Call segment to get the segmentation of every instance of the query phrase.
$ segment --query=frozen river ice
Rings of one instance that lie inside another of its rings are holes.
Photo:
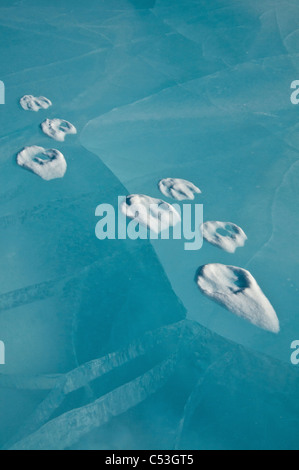
[[[94,0],[82,1],[0,0],[0,78],[5,83],[6,104],[0,107],[0,336],[6,347],[6,364],[0,367],[0,446],[6,448],[169,449],[298,448],[298,368],[290,364],[291,344],[299,334],[298,295],[298,248],[299,108],[291,104],[291,83],[299,77],[298,1],[290,0]],[[174,194],[168,183],[162,187],[169,204],[186,197],[204,205],[204,221],[231,221],[247,233],[247,243],[231,254],[206,242],[200,251],[186,252],[183,240],[155,241],[97,240],[95,210],[100,203],[117,205],[120,195],[139,194],[160,199],[159,181],[181,181]],[[250,272],[278,315],[281,332],[264,331],[236,316],[201,293],[195,280],[199,267],[212,264],[237,266]],[[55,150],[66,160],[59,177],[45,182],[42,167],[53,169],[48,161],[26,171],[17,165],[17,154],[24,148],[52,149],[55,137]],[[29,108],[40,107],[34,96],[43,101],[38,112],[25,112],[19,101],[26,95]],[[193,182],[196,194],[190,193],[185,182]]]

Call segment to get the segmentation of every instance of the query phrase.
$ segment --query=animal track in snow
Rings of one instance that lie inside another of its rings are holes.
[[[52,102],[48,99],[47,98],[42,96],[40,97],[35,97],[31,95],[25,95],[25,96],[21,98],[20,103],[21,106],[24,110],[29,111],[37,112],[41,109],[47,109],[52,106]]]
[[[44,133],[48,136],[57,141],[63,142],[65,139],[66,135],[71,134],[77,134],[77,130],[74,125],[67,121],[59,119],[52,119],[54,120],[46,119],[41,125],[41,127]]]
[[[53,179],[62,178],[65,174],[67,169],[67,165],[64,157],[62,153],[57,150],[53,149],[47,150],[41,147],[33,146],[24,148],[17,156],[17,161],[18,165],[31,171],[43,179],[48,181]]]

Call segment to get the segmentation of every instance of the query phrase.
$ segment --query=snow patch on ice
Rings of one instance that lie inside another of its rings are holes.
[[[43,132],[50,137],[55,140],[62,142],[65,140],[66,135],[71,134],[77,134],[77,130],[74,125],[67,121],[59,119],[52,119],[54,120],[46,119],[41,125]]]
[[[35,146],[25,148],[17,155],[17,161],[18,165],[31,171],[43,179],[48,181],[54,179],[58,178],[62,178],[65,174],[67,169],[67,165],[64,156],[58,150],[52,149],[47,150],[41,147]]]
[[[219,264],[209,264],[200,268],[197,278],[197,284],[203,293],[229,310],[238,316],[250,322],[254,325],[265,330],[275,333],[279,333],[280,327],[278,318],[272,306],[260,288],[253,276],[247,271],[241,268]]]
[[[153,198],[145,195],[131,195],[126,198],[126,200],[121,206],[122,212],[129,218],[148,228],[157,234],[167,229],[176,225],[181,222],[181,217],[178,211],[173,206],[162,200]]]
[[[162,179],[159,183],[159,188],[161,192],[164,196],[172,198],[180,201],[187,200],[195,200],[195,194],[200,194],[201,190],[192,183],[186,180],[182,179],[166,178],[168,179]]]
[[[47,98],[42,96],[40,97],[35,97],[31,95],[25,95],[25,96],[21,98],[20,103],[21,106],[24,110],[29,111],[37,112],[41,109],[47,109],[52,106],[52,102],[48,99]]]
[[[205,240],[213,245],[218,247],[230,253],[235,253],[236,249],[244,246],[247,240],[247,237],[244,231],[238,226],[230,222],[208,221],[203,224],[201,228]]]

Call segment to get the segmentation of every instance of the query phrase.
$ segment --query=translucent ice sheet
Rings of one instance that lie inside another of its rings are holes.
[[[0,446],[5,449],[191,449],[298,448],[298,369],[290,364],[290,345],[299,330],[297,306],[299,280],[298,275],[298,109],[290,103],[290,83],[298,77],[298,2],[267,0],[87,0],[22,1],[0,0],[0,78],[6,86],[6,103],[0,110],[0,338],[6,346],[6,365],[0,367]],[[158,183],[166,177],[191,181],[202,191],[192,203],[203,203],[205,220],[229,221],[242,227],[249,240],[232,255],[206,243],[198,252],[185,252],[184,241],[163,241],[97,240],[95,209],[100,203],[118,205],[118,196],[138,193],[161,199]],[[281,328],[279,335],[261,330],[222,308],[201,293],[194,279],[200,266],[211,263],[238,266],[250,271],[277,312]],[[68,168],[63,178],[46,181],[17,165],[17,155],[24,147],[37,146],[48,150],[54,147],[64,155]],[[78,131],[60,143],[43,134],[39,125],[47,119],[61,119],[73,124]],[[24,112],[19,103],[24,95],[48,97],[53,106],[36,112]]]

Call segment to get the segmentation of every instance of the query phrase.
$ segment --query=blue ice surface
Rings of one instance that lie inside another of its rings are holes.
[[[0,339],[6,346],[6,366],[0,366],[0,443],[3,449],[298,449],[298,369],[290,364],[290,345],[299,335],[298,296],[298,116],[299,109],[290,102],[290,83],[298,77],[298,5],[297,1],[253,0],[89,0],[83,4],[77,0],[26,0],[16,3],[2,0],[0,10],[0,78],[6,86],[6,105],[0,107]],[[248,236],[247,245],[232,255],[205,244],[200,252],[185,252],[180,241],[98,241],[95,236],[95,209],[99,203],[117,204],[117,196],[139,192],[159,198],[158,181],[169,176],[193,181],[203,191],[197,200],[204,205],[205,220],[231,221],[242,227]],[[239,319],[203,296],[193,280],[199,266],[214,262],[244,267],[253,274],[276,310],[282,326],[279,336],[265,332]],[[68,170],[64,179],[46,182],[16,166],[16,153],[29,144],[59,149],[67,158]],[[79,133],[58,144],[41,133],[39,125],[44,119],[63,118],[75,124]],[[43,95],[53,101],[53,107],[38,113],[24,112],[17,103],[24,94]]]

